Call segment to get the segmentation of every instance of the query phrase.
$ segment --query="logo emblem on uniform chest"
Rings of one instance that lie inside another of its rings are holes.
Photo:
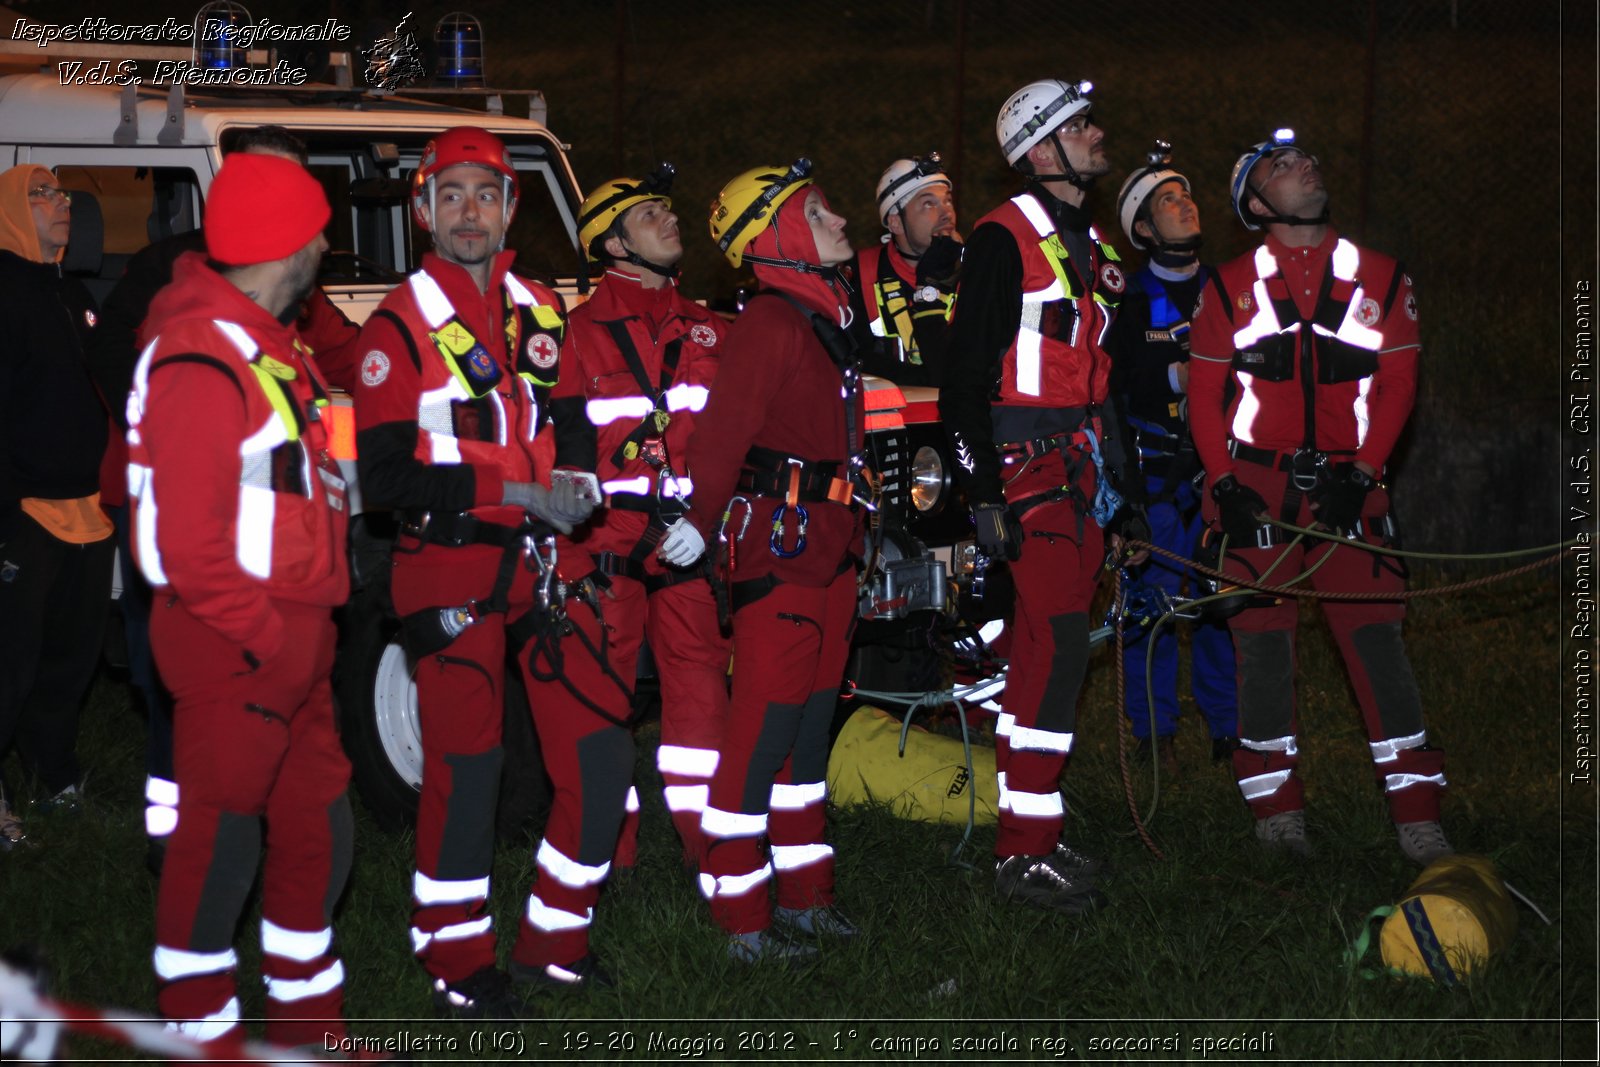
[[[1364,297],[1358,307],[1355,316],[1358,323],[1365,327],[1371,327],[1378,322],[1380,315],[1379,303],[1372,297]]]
[[[1239,293],[1236,303],[1238,308],[1241,312],[1250,313],[1254,306],[1253,296],[1247,291]]]
[[[705,347],[713,347],[716,343],[716,333],[710,326],[703,324],[694,324],[689,333],[690,339],[694,342]]]
[[[539,369],[546,370],[555,366],[559,355],[559,348],[554,338],[548,333],[539,332],[534,334],[528,339],[526,350],[529,359]]]
[[[1114,263],[1106,263],[1101,266],[1100,275],[1103,284],[1111,293],[1120,294],[1125,290],[1125,277],[1119,268]]]

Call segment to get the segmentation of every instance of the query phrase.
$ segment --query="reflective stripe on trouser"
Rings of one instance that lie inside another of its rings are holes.
[[[1010,565],[1016,589],[1010,664],[996,741],[997,770],[1004,781],[995,851],[998,856],[1049,854],[1059,839],[1064,817],[1058,784],[1076,726],[1076,705],[1088,665],[1088,615],[1103,553],[1103,535],[1091,517],[1080,516],[1072,500],[1063,500],[1031,509],[1022,519],[1025,536],[1021,558]],[[1021,500],[1062,482],[1066,472],[1058,452],[1033,462],[1007,486],[1008,500]],[[1081,491],[1093,498],[1093,463],[1086,463],[1077,483]]]
[[[1133,735],[1141,739],[1151,735],[1150,688],[1154,689],[1155,735],[1166,736],[1176,733],[1179,714],[1178,690],[1180,650],[1179,626],[1169,619],[1156,636],[1154,655],[1150,655],[1149,630],[1125,624],[1124,641],[1125,705]],[[1196,621],[1189,623],[1190,682],[1196,705],[1205,719],[1211,737],[1238,736],[1234,651],[1226,623]],[[1174,491],[1175,501],[1153,503],[1148,507],[1152,544],[1192,560],[1204,527],[1194,489],[1188,481],[1181,481]],[[1154,553],[1149,561],[1134,572],[1135,581],[1159,588],[1170,596],[1180,593],[1187,568]],[[1148,488],[1153,497],[1165,486],[1165,478],[1147,477]],[[1152,678],[1150,687],[1146,682],[1147,659]]]
[[[532,715],[551,782],[552,800],[513,954],[517,962],[532,967],[573,964],[588,952],[589,920],[613,858],[632,785],[635,746],[630,728],[613,724],[579,701],[568,685],[624,723],[629,716],[643,626],[624,622],[642,616],[644,589],[637,582],[615,581],[610,595],[601,596],[604,630],[590,607],[575,599],[567,602],[568,617],[575,630],[558,642],[559,665],[543,655],[537,665],[542,673],[558,672],[562,680],[537,681],[525,673]],[[594,649],[605,648],[610,668],[628,687],[622,690],[585,646],[580,633]],[[529,651],[525,648],[518,658],[526,673]]]
[[[145,823],[147,837],[162,838],[169,836],[177,826],[179,788],[177,782],[147,774],[145,782]]]
[[[337,739],[329,677],[337,638],[328,609],[273,601],[286,626],[283,650],[248,673],[237,646],[169,600],[157,606],[152,614],[152,642],[159,668],[175,699],[175,768],[179,787],[177,829],[170,835],[157,902],[156,955],[160,1011],[170,1019],[209,1020],[183,1029],[213,1036],[237,1014],[231,958],[234,932],[262,858],[262,822],[265,817],[266,863],[261,882],[262,916],[278,930],[326,931],[350,869],[354,828],[346,792],[350,768]],[[268,1039],[290,1045],[320,1041],[326,1032],[343,1033],[341,984],[324,976],[316,987],[279,986],[301,994],[292,1004],[267,999]],[[339,963],[329,950],[305,961],[270,953],[263,957],[263,974],[271,981],[299,981],[330,972]]]
[[[462,632],[450,645],[411,664],[417,688],[419,726],[423,751],[423,778],[417,816],[411,931],[413,949],[430,975],[454,982],[495,963],[495,937],[487,908],[494,839],[494,821],[503,756],[501,741],[505,699],[505,614],[488,614]],[[447,547],[428,544],[416,552],[396,553],[390,591],[400,617],[425,608],[456,605],[489,595],[502,552],[490,546]],[[532,601],[532,574],[519,565],[509,596],[513,616]]]
[[[1286,555],[1273,574],[1286,581],[1310,569],[1309,588],[1324,591],[1395,594],[1397,599],[1385,601],[1319,601],[1344,662],[1371,743],[1407,737],[1424,731],[1420,693],[1401,639],[1405,577],[1395,562],[1347,545],[1320,542],[1308,549],[1298,545],[1228,551],[1231,572],[1257,575]],[[1287,598],[1275,605],[1247,609],[1229,620],[1237,654],[1241,738],[1272,739],[1297,732],[1293,682],[1299,601]],[[1443,787],[1441,749],[1408,749],[1393,772],[1417,775],[1390,791],[1385,770],[1378,767],[1379,781],[1384,783],[1391,816],[1397,822],[1437,819],[1439,794]],[[1261,493],[1272,515],[1281,515],[1286,473],[1254,463],[1240,463],[1235,470],[1240,481]],[[1257,817],[1303,807],[1297,773],[1292,773],[1284,790],[1250,804]],[[1388,492],[1380,486],[1367,496],[1364,526],[1372,527],[1390,510]],[[1315,517],[1304,497],[1293,522],[1308,526]],[[1236,753],[1234,770],[1241,779],[1258,764],[1241,765]],[[1377,535],[1365,534],[1368,543],[1381,543]]]
[[[700,881],[714,920],[731,934],[765,930],[772,921],[766,882],[776,878],[780,906],[802,908],[833,902],[833,855],[825,840],[825,782],[829,731],[846,662],[856,606],[854,573],[846,572],[824,589],[785,584],[736,613],[733,622],[735,665],[731,706],[720,757],[701,824],[707,845]],[[772,846],[771,864],[762,855],[761,838],[765,833]]]
[[[664,800],[683,845],[685,864],[698,866],[704,857],[700,821],[717,765],[728,714],[728,671],[732,640],[721,633],[713,595],[708,582],[694,579],[661,589],[649,595],[647,633],[656,663],[662,700],[661,742],[656,761],[664,782]]]

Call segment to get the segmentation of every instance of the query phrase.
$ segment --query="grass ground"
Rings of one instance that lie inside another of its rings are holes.
[[[601,900],[594,940],[620,980],[615,993],[540,997],[532,1024],[481,1030],[432,1019],[425,984],[407,949],[409,838],[380,833],[360,811],[354,876],[337,921],[357,1034],[459,1041],[438,1059],[684,1059],[661,1039],[700,1040],[704,1057],[731,1061],[833,1059],[1001,1062],[1055,1055],[1028,1039],[1059,1039],[1065,1058],[1200,1058],[1205,1038],[1236,1042],[1204,1057],[1387,1061],[1594,1058],[1595,836],[1592,795],[1564,810],[1553,581],[1549,574],[1414,607],[1407,635],[1429,710],[1430,737],[1450,751],[1446,822],[1459,849],[1486,855],[1555,921],[1548,927],[1524,908],[1515,941],[1463,986],[1450,990],[1425,980],[1363,977],[1343,955],[1372,907],[1396,901],[1416,875],[1396,850],[1349,695],[1324,628],[1308,615],[1299,674],[1310,826],[1319,850],[1310,862],[1292,863],[1258,853],[1235,788],[1192,717],[1180,733],[1181,779],[1163,786],[1151,830],[1167,858],[1158,862],[1132,834],[1119,776],[1110,658],[1099,654],[1085,698],[1079,745],[1065,780],[1073,839],[1115,865],[1105,910],[1075,919],[998,904],[986,860],[993,832],[980,829],[956,865],[948,862],[960,830],[902,822],[877,809],[834,812],[841,902],[866,930],[857,943],[830,948],[814,971],[799,975],[744,969],[729,962],[678,856],[651,766],[655,728],[646,728],[638,773],[646,795],[639,873]],[[85,813],[33,819],[39,847],[0,858],[0,947],[35,942],[48,954],[62,998],[150,1013],[155,993],[150,971],[155,883],[144,871],[140,813],[141,725],[118,681],[96,681],[82,734],[91,801]],[[495,909],[502,931],[510,931],[531,871],[531,842],[503,842],[497,857]],[[92,1041],[73,1042],[72,1062],[94,1062],[123,1053]],[[243,975],[255,974],[253,917],[240,936]],[[470,1051],[472,1034],[524,1042],[516,1049]],[[1137,767],[1132,780],[1141,809],[1149,808],[1150,773]],[[246,1014],[261,1012],[259,985],[244,982]],[[1113,1039],[1145,1040],[1147,1052],[1105,1047]],[[981,1052],[953,1051],[960,1037],[989,1042]]]

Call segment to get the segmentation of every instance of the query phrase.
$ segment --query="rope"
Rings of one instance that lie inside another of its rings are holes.
[[[1123,615],[1119,610],[1115,628],[1115,667],[1118,732],[1118,761],[1128,809],[1138,835],[1148,850],[1160,861],[1166,858],[1148,831],[1145,818],[1141,818],[1134,795],[1127,753],[1128,717],[1123,711],[1126,706]],[[1152,718],[1151,747],[1154,782],[1148,819],[1153,820],[1159,797],[1160,772],[1159,747],[1153,727],[1154,706],[1152,665],[1157,627],[1153,627],[1148,638],[1149,643],[1146,658],[1146,685],[1151,698],[1147,704]],[[1118,567],[1113,586],[1113,603],[1120,603],[1123,571]]]

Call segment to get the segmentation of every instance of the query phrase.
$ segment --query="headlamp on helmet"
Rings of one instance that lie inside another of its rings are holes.
[[[619,178],[604,183],[589,195],[580,207],[578,225],[579,242],[591,262],[601,262],[604,241],[616,233],[626,212],[637,204],[652,200],[661,200],[669,210],[672,203],[669,194],[675,176],[675,168],[670,162],[662,162],[643,179]]]
[[[1001,108],[996,123],[997,140],[1008,164],[1014,166],[1032,148],[1058,127],[1076,115],[1088,111],[1092,105],[1087,95],[1094,89],[1090,81],[1071,83],[1056,79],[1048,79],[1031,83],[1014,93]]]
[[[709,211],[709,225],[711,236],[730,263],[736,268],[742,266],[744,250],[753,239],[770,225],[777,210],[789,197],[812,182],[812,161],[802,156],[785,169],[775,166],[753,168],[732,179],[711,203]]]
[[[934,150],[924,157],[897,160],[886,169],[878,181],[877,199],[880,221],[885,227],[889,216],[903,210],[904,206],[919,192],[928,186],[941,184],[951,189],[953,184],[943,168],[940,154]]]
[[[1257,143],[1243,153],[1235,163],[1230,182],[1230,195],[1236,213],[1248,230],[1259,230],[1263,222],[1276,221],[1272,218],[1258,215],[1247,206],[1251,196],[1261,198],[1261,192],[1250,184],[1250,174],[1259,161],[1288,150],[1307,155],[1314,163],[1317,157],[1311,156],[1295,144],[1295,131],[1289,127],[1276,129],[1270,139]],[[1294,222],[1309,222],[1326,221],[1326,211],[1319,219],[1301,220],[1283,220]]]
[[[1147,250],[1147,239],[1135,233],[1135,223],[1149,218],[1148,205],[1153,194],[1159,187],[1169,181],[1178,181],[1186,192],[1192,192],[1189,180],[1171,167],[1172,147],[1170,143],[1157,138],[1152,149],[1146,156],[1146,164],[1129,175],[1117,197],[1117,215],[1124,231],[1135,249]],[[1152,243],[1160,246],[1159,238]]]

